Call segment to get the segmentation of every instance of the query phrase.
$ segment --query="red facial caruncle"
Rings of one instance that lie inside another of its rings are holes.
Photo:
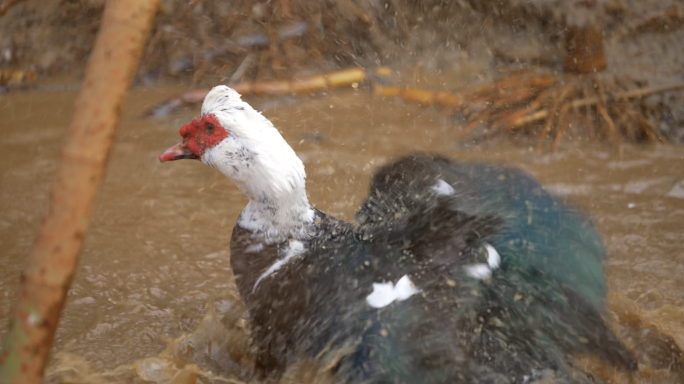
[[[219,143],[228,136],[228,131],[221,125],[216,117],[212,114],[207,114],[200,118],[196,118],[191,122],[186,124],[181,128],[180,133],[183,138],[182,142],[171,147],[162,153],[159,157],[160,162],[179,160],[182,159],[196,159],[200,160],[207,148],[211,148]]]

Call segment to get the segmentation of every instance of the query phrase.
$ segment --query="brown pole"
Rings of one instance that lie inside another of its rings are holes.
[[[14,306],[9,331],[4,338],[0,352],[0,384],[30,384],[43,382],[44,370],[65,298],[71,282],[84,237],[87,230],[96,196],[101,184],[124,100],[135,73],[145,43],[160,0],[109,0],[106,6],[100,31],[96,40],[61,156],[60,166],[52,186],[48,212],[42,223],[37,240],[22,276],[18,299]]]

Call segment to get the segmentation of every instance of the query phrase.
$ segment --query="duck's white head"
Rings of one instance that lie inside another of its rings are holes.
[[[283,231],[282,226],[293,226],[292,219],[296,222],[313,220],[313,211],[309,206],[305,189],[305,174],[304,165],[271,122],[241,99],[240,95],[232,89],[224,85],[215,87],[207,94],[202,107],[201,116],[186,124],[180,130],[183,141],[162,153],[158,159],[163,162],[184,159],[197,159],[231,178],[236,184],[250,199],[250,203],[241,216],[238,224],[249,229]]]

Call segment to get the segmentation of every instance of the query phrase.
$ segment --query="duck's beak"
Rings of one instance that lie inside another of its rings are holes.
[[[172,146],[168,149],[162,153],[159,157],[159,161],[162,162],[178,160],[183,159],[199,159],[199,157],[197,156],[188,149],[185,141]]]

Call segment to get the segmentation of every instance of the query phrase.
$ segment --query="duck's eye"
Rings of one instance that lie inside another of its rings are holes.
[[[206,129],[207,133],[212,134],[214,132],[215,128],[213,124],[209,123],[206,124]]]

